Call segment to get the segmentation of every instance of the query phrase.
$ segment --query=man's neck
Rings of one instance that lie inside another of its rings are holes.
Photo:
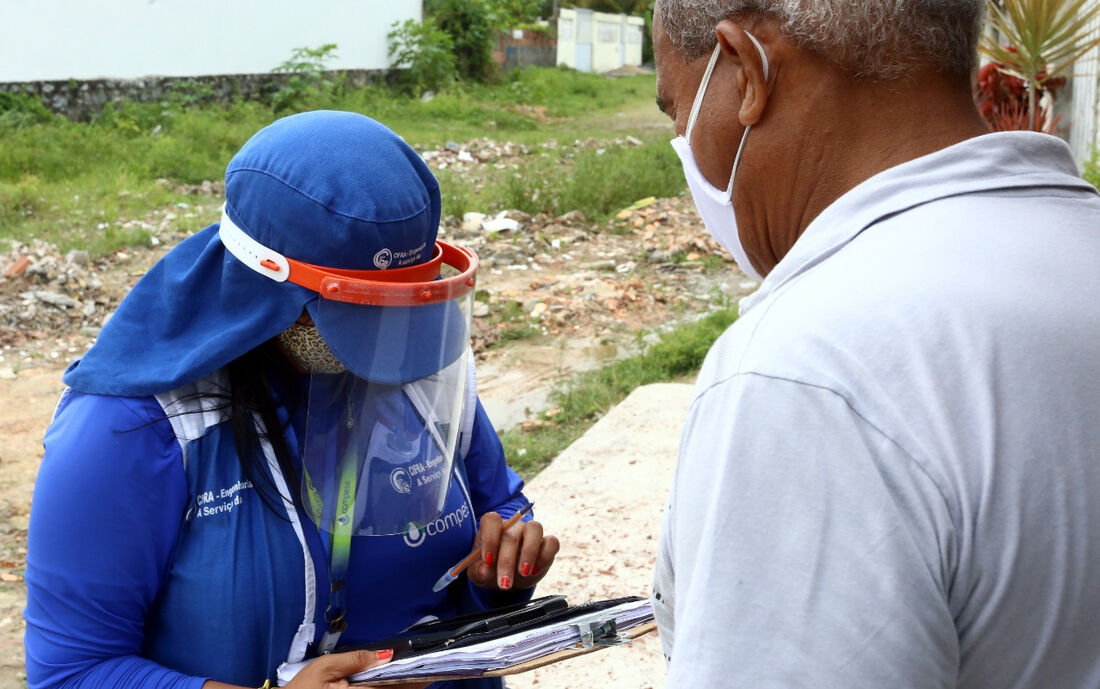
[[[956,81],[940,76],[929,77],[920,82],[899,82],[891,86],[865,81],[853,81],[834,72],[792,105],[777,124],[782,130],[803,132],[797,140],[779,144],[769,158],[738,174],[744,175],[747,206],[753,214],[752,227],[766,228],[765,242],[757,242],[765,254],[752,256],[757,266],[769,271],[791,248],[796,240],[816,217],[845,193],[878,173],[988,132],[974,105],[968,88]],[[782,100],[772,104],[782,110]],[[766,198],[769,207],[760,207]]]

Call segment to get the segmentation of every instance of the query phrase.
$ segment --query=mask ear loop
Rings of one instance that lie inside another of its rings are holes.
[[[730,178],[726,191],[727,198],[731,198],[734,181],[735,177],[747,139],[749,133],[752,129],[751,125],[746,127],[745,131],[735,156],[735,160],[732,168]],[[745,35],[749,38],[756,48],[762,60],[763,73],[766,85],[769,78],[769,62],[766,54],[760,42],[749,32],[745,29]]]
[[[690,148],[691,134],[694,128],[711,76],[721,52],[721,45],[716,45],[704,74],[691,109],[685,135],[685,137]]]

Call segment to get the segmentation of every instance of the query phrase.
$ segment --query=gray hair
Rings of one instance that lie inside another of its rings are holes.
[[[907,77],[916,67],[931,68],[957,76],[969,76],[975,68],[984,7],[984,0],[658,0],[655,11],[675,48],[689,61],[709,54],[715,46],[715,28],[719,22],[735,14],[748,13],[766,14],[778,20],[782,32],[797,45],[817,52],[856,77],[889,80]]]

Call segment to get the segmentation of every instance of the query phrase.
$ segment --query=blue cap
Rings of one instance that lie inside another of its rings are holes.
[[[166,255],[133,288],[104,327],[93,347],[67,370],[63,381],[73,388],[89,393],[134,396],[157,394],[204,377],[284,331],[307,309],[336,355],[357,375],[377,382],[398,383],[421,378],[456,360],[469,343],[465,322],[452,303],[421,307],[371,307],[326,303],[319,309],[317,293],[289,282],[277,282],[252,270],[228,252],[218,237],[217,223],[186,239]],[[289,258],[324,267],[355,270],[405,267],[431,259],[440,218],[440,196],[437,182],[418,154],[388,128],[365,116],[349,112],[316,111],[282,118],[254,135],[232,159],[226,171],[226,215],[250,237]]]

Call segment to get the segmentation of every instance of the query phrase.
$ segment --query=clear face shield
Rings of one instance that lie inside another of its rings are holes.
[[[307,512],[320,529],[338,537],[394,535],[421,527],[439,517],[446,501],[464,409],[469,358],[469,332],[477,259],[471,251],[439,243],[435,259],[426,267],[341,275],[335,272],[323,280],[313,319],[324,342],[347,370],[340,373],[313,373],[310,379],[305,433],[302,443],[302,492]],[[423,280],[425,273],[439,276]]]

